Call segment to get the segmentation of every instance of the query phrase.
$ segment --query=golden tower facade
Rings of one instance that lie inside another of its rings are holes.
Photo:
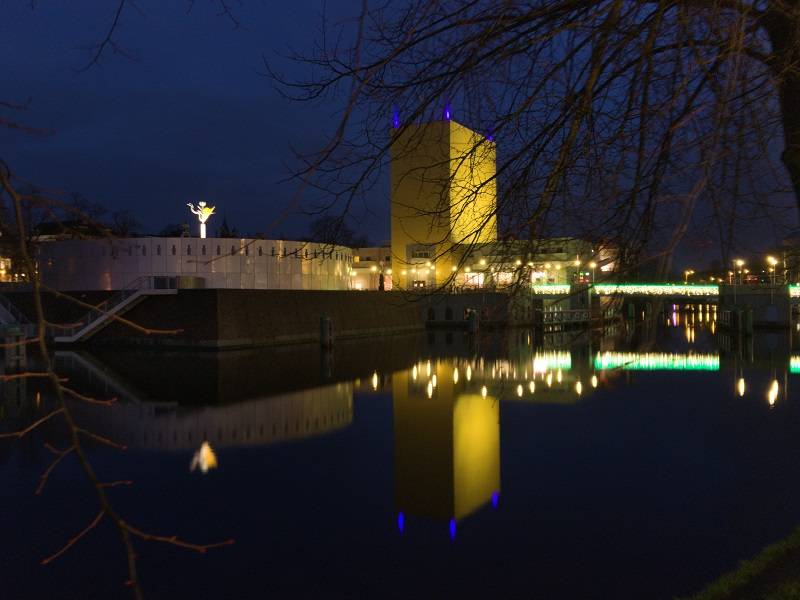
[[[460,249],[472,244],[497,241],[496,203],[496,144],[486,137],[452,120],[421,124],[412,124],[393,130],[391,149],[391,245],[394,283],[402,288],[429,287],[447,282],[460,258]]]

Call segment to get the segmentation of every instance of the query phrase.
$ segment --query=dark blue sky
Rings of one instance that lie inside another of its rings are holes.
[[[112,209],[129,208],[149,231],[158,231],[167,223],[189,221],[186,202],[206,199],[241,232],[265,232],[290,202],[298,186],[294,183],[277,183],[288,175],[293,156],[289,146],[312,150],[324,143],[326,127],[335,121],[338,105],[301,105],[284,100],[263,73],[262,54],[288,76],[301,78],[308,74],[298,65],[280,57],[291,47],[309,53],[322,26],[322,0],[232,2],[242,26],[236,30],[211,0],[197,0],[187,15],[188,2],[138,1],[143,14],[126,6],[116,38],[135,61],[107,52],[99,65],[78,73],[91,56],[84,48],[101,40],[112,19],[116,3],[95,1],[40,3],[3,2],[0,41],[0,100],[18,102],[31,98],[29,111],[14,116],[31,125],[55,130],[53,136],[37,137],[0,129],[0,154],[18,175],[37,184],[81,194]],[[388,200],[379,193],[358,226],[377,241],[388,237]],[[306,233],[308,217],[296,214],[271,227],[270,234],[292,236]],[[338,19],[358,13],[359,2],[339,0],[327,7],[327,17]]]

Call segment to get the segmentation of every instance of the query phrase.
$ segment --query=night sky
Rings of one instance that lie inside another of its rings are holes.
[[[108,52],[98,65],[79,73],[92,56],[87,47],[100,41],[112,20],[116,2],[70,2],[48,3],[3,2],[0,41],[0,101],[21,103],[31,98],[26,113],[2,113],[31,126],[55,130],[52,136],[31,136],[0,128],[0,154],[20,178],[62,191],[78,192],[112,210],[129,209],[142,222],[144,232],[157,232],[168,223],[190,222],[186,203],[206,199],[242,233],[264,232],[291,237],[307,233],[308,220],[291,201],[298,187],[295,182],[281,183],[295,164],[291,147],[312,151],[325,143],[325,131],[335,119],[338,105],[303,105],[283,99],[264,72],[262,55],[288,77],[304,78],[306,68],[281,57],[291,48],[309,53],[322,26],[323,3],[319,0],[232,2],[240,26],[237,30],[210,0],[196,0],[187,15],[188,2],[157,2],[144,0],[137,3],[142,12],[126,6],[116,38],[134,60]],[[379,197],[369,211],[362,210],[355,226],[379,241],[388,237],[388,200]],[[358,14],[360,2],[338,0],[326,7],[326,18],[335,20]],[[281,219],[286,206],[293,213]]]
[[[115,39],[131,59],[107,50],[98,64],[82,72],[93,54],[90,47],[103,40],[118,3],[90,1],[49,3],[3,2],[0,29],[0,101],[30,104],[24,113],[0,111],[0,117],[13,117],[29,126],[54,130],[50,136],[34,136],[0,127],[0,154],[19,178],[66,193],[76,192],[112,211],[128,208],[142,224],[142,233],[157,233],[168,224],[193,222],[185,203],[205,200],[217,207],[218,218],[210,224],[213,233],[224,218],[243,235],[262,233],[270,237],[301,237],[308,232],[309,217],[300,211],[318,198],[297,197],[298,182],[281,182],[298,166],[291,147],[310,152],[323,147],[345,101],[340,98],[314,104],[294,103],[282,97],[264,71],[262,55],[289,80],[309,79],[309,68],[284,57],[292,48],[309,55],[319,42],[324,10],[330,24],[359,14],[360,0],[313,0],[232,2],[240,28],[219,12],[219,4],[210,0],[169,3],[146,0],[125,7]],[[378,244],[389,237],[388,182],[372,191],[366,204],[355,206],[351,226]],[[735,248],[747,254],[771,248],[797,223],[794,209],[788,216],[772,215],[760,223],[751,222],[738,233]],[[718,251],[710,247],[706,229],[689,234],[678,250],[678,262],[696,261],[698,255],[716,259]]]

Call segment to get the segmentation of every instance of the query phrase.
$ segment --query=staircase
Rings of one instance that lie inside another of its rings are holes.
[[[9,328],[19,328],[26,339],[27,338],[36,336],[37,327],[7,298],[0,293],[0,328],[4,329]]]
[[[112,321],[149,296],[162,295],[176,295],[177,291],[174,278],[167,278],[167,287],[155,287],[155,281],[163,282],[166,278],[149,276],[143,276],[136,279],[123,289],[117,292],[101,304],[87,312],[76,324],[66,328],[60,328],[60,333],[53,338],[56,343],[67,344],[85,341]]]

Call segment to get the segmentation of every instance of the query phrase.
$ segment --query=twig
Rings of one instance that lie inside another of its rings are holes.
[[[52,555],[42,560],[40,564],[44,565],[48,564],[63,554],[78,541],[94,528],[95,528],[105,514],[105,510],[100,510],[96,516],[88,526],[69,540],[62,548]]]

